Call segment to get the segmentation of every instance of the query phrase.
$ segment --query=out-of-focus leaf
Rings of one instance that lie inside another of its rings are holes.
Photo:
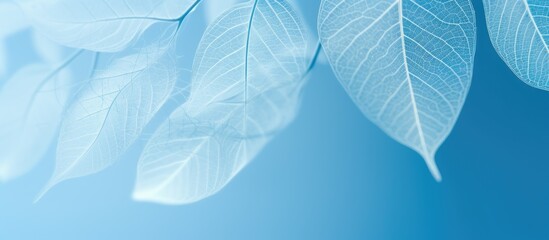
[[[178,22],[188,15],[201,0],[22,0],[18,2],[27,15],[31,18],[33,23],[40,32],[57,42],[70,47],[87,49],[93,51],[114,52],[123,50],[140,36],[152,25],[159,22]]]
[[[274,134],[284,128],[294,117],[299,104],[299,94],[304,82],[303,76],[307,69],[308,60],[307,56],[308,42],[302,21],[288,3],[278,0],[259,0],[237,6],[224,14],[210,26],[204,35],[195,57],[191,95],[188,101],[163,124],[148,143],[139,162],[134,198],[143,201],[149,201],[166,204],[184,204],[194,202],[212,195],[221,189],[248,163],[257,155]]]
[[[48,149],[58,130],[64,108],[70,92],[65,86],[70,86],[70,79],[68,74],[53,74],[55,69],[46,65],[31,65],[20,70],[4,84],[0,90],[0,136],[0,181],[7,181],[17,177],[29,171],[43,156]]]
[[[136,52],[125,55],[121,53],[112,54],[104,63],[98,66],[92,78],[81,90],[69,107],[67,113],[62,122],[57,149],[56,165],[53,177],[45,188],[40,197],[53,186],[67,179],[85,176],[98,172],[113,164],[140,135],[145,127],[169,97],[172,91],[178,75],[173,50],[173,44],[160,42],[138,48]]]

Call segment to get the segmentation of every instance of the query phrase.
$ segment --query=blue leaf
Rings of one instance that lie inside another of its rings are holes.
[[[238,6],[224,14],[207,29],[200,44],[194,62],[191,94],[188,101],[171,115],[149,141],[139,162],[133,199],[168,204],[184,204],[197,201],[216,193],[256,156],[276,132],[284,128],[295,116],[299,103],[299,95],[304,82],[303,76],[307,70],[307,56],[308,43],[303,24],[296,13],[285,1],[275,0],[258,0]]]
[[[19,3],[28,16],[32,18],[34,24],[41,33],[62,44],[70,47],[87,49],[95,51],[114,52],[123,50],[153,24],[159,22],[177,22],[182,20],[201,0],[117,0],[113,1],[107,0],[24,0]]]
[[[491,40],[495,48],[501,57],[515,74],[523,81],[532,86],[540,89],[549,90],[549,1],[543,0],[484,0],[484,4],[487,24]]]
[[[322,45],[337,76],[344,88],[366,116],[393,138],[416,151],[423,156],[435,179],[440,181],[441,177],[434,159],[437,150],[452,130],[463,105],[471,83],[476,39],[476,29],[473,9],[469,0],[438,1],[416,0],[322,0],[318,26]]]

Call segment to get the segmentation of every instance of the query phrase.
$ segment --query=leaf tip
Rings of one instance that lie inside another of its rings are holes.
[[[18,167],[14,165],[16,161],[9,161],[9,160],[2,162],[2,160],[0,160],[0,184],[9,182],[23,175],[29,171],[29,168],[23,167]]]
[[[4,183],[10,181],[12,177],[10,176],[9,171],[5,165],[0,164],[0,183]]]
[[[39,202],[49,191],[50,190],[56,185],[60,182],[60,180],[56,180],[56,178],[52,178],[42,189],[39,193],[35,198],[33,202],[35,204]]]
[[[202,199],[203,198],[196,198],[190,199],[184,198],[180,196],[167,194],[169,195],[158,192],[158,190],[147,190],[135,188],[132,194],[132,200],[138,202],[146,203],[150,203],[168,206],[176,206],[185,205],[189,204],[194,203]]]
[[[425,157],[425,161],[433,177],[436,181],[440,183],[442,181],[442,177],[438,167],[435,161],[434,157]]]
[[[136,190],[134,190],[131,197],[133,201],[140,202],[145,201],[145,199],[146,197],[140,192]]]
[[[153,203],[165,205],[176,205],[176,203],[167,200],[154,194],[147,192],[134,190],[132,194],[132,200],[137,202],[148,203]]]

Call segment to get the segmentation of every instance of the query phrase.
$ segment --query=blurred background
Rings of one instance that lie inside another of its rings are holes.
[[[549,239],[549,93],[529,87],[514,76],[494,51],[487,35],[481,0],[474,0],[478,25],[478,46],[473,84],[467,101],[453,132],[438,152],[437,160],[444,179],[440,184],[434,181],[420,156],[389,138],[360,113],[334,77],[329,66],[321,63],[315,68],[304,91],[302,109],[296,121],[274,139],[260,155],[219,194],[195,204],[175,207],[135,202],[131,200],[137,160],[141,143],[137,143],[127,155],[113,167],[99,174],[65,182],[52,189],[40,202],[33,204],[33,200],[49,178],[54,166],[54,149],[28,174],[12,181],[0,184],[0,239],[304,239],[457,239]],[[184,63],[182,77],[188,77],[193,51],[205,26],[204,8],[200,8],[183,26],[180,49]],[[30,62],[36,55],[31,47],[31,30],[23,30],[7,39],[8,72]],[[296,0],[313,30],[320,1]]]

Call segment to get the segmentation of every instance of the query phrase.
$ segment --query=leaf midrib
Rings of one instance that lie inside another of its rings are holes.
[[[531,21],[534,27],[536,33],[543,43],[545,49],[549,54],[549,46],[545,39],[544,39],[543,35],[540,31],[536,21],[530,8],[527,0],[522,0],[523,3],[526,10],[526,13]]]
[[[404,28],[403,4],[402,0],[398,0],[398,5],[399,19],[401,44],[403,55],[405,71],[406,75],[406,79],[410,93],[410,97],[412,102],[413,109],[416,128],[417,128],[423,154],[430,154],[427,148],[424,133],[422,128],[421,121],[419,114],[418,107],[415,97],[415,92],[413,88],[412,82],[408,65],[408,58],[407,58]]]

